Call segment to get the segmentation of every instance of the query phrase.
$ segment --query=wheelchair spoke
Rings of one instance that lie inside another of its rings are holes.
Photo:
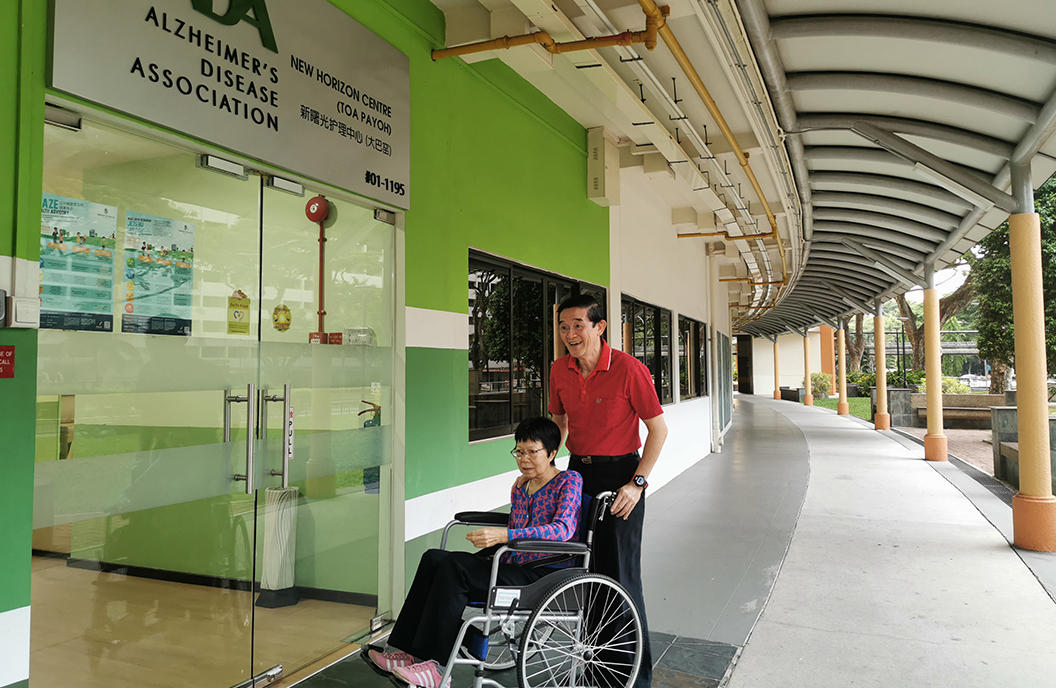
[[[623,636],[626,635],[626,631],[634,626],[634,622],[633,617],[626,622],[622,628],[615,632],[605,634],[609,636],[614,640]],[[597,630],[589,640],[590,644],[596,645],[602,630],[608,630],[603,627],[599,627]],[[607,641],[607,644],[611,644],[612,641]]]

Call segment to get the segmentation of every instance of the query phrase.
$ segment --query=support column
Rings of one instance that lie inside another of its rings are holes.
[[[774,390],[774,399],[781,400],[779,380],[779,352],[778,337],[775,336],[773,340],[774,370],[774,377],[775,381]]]
[[[804,330],[803,347],[804,355],[805,395],[803,404],[806,406],[813,406],[814,400],[812,395],[811,370],[811,363],[810,342],[809,327]]]
[[[879,430],[885,430],[890,429],[891,425],[890,415],[888,411],[886,377],[887,372],[886,365],[886,349],[884,319],[877,308],[877,313],[874,317],[874,358],[875,362],[877,411],[874,417],[874,429]]]
[[[1040,242],[1040,215],[1033,213],[1020,213],[1009,217],[1017,386],[1020,490],[1013,498],[1013,523],[1014,545],[1025,549],[1050,552],[1056,551],[1056,501],[1053,497],[1051,479],[1045,337],[1045,323]]]
[[[941,348],[939,313],[939,298],[934,280],[934,264],[925,264],[925,279],[927,286],[924,293],[925,365],[926,386],[927,430],[924,440],[925,458],[930,461],[948,461],[947,439],[943,431]]]
[[[847,394],[846,363],[846,325],[845,321],[841,319],[839,323],[839,327],[837,334],[838,359],[837,363],[838,367],[837,374],[838,378],[839,400],[837,406],[837,411],[838,415],[849,415],[849,406]]]

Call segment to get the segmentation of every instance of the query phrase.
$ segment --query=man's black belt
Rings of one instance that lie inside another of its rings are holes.
[[[627,459],[638,459],[640,454],[636,451],[627,454],[615,456],[582,455],[570,454],[571,461],[578,461],[583,464],[588,465],[615,462]]]

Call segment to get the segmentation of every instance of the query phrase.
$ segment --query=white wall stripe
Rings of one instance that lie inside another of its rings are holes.
[[[441,529],[450,521],[455,513],[462,511],[489,511],[510,504],[510,490],[520,472],[513,470],[498,475],[442,490],[408,500],[405,504],[405,536],[408,541]],[[557,458],[558,468],[567,468],[568,456]]]
[[[0,613],[0,686],[5,686],[29,679],[30,628],[30,606]]]
[[[405,502],[405,536],[407,541],[442,529],[458,511],[488,511],[507,505],[510,500],[510,489],[519,472],[515,470],[421,496]],[[670,432],[660,458],[649,477],[650,491],[655,492],[706,456],[710,448],[710,398],[702,397],[663,407]],[[567,469],[568,456],[557,458],[558,468]],[[643,443],[647,433],[644,423],[640,423],[640,431]]]
[[[407,307],[405,311],[406,315],[406,347],[444,349],[468,350],[468,313],[456,313],[445,311]]]
[[[6,291],[8,296],[34,297],[39,294],[39,262],[5,256],[0,256],[0,288]]]

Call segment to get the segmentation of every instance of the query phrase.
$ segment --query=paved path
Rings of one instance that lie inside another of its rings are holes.
[[[991,430],[957,429],[948,428],[943,430],[947,437],[948,453],[963,460],[990,475],[994,475],[992,446],[990,442]],[[900,428],[898,430],[911,434],[919,438],[923,438],[927,432],[926,428]]]
[[[1056,686],[1056,605],[1002,535],[945,476],[950,464],[935,467],[922,460],[923,450],[831,413],[757,397],[742,397],[742,404],[772,409],[797,424],[810,451],[810,480],[801,514],[772,594],[732,674],[731,688],[773,687],[921,686]]]

